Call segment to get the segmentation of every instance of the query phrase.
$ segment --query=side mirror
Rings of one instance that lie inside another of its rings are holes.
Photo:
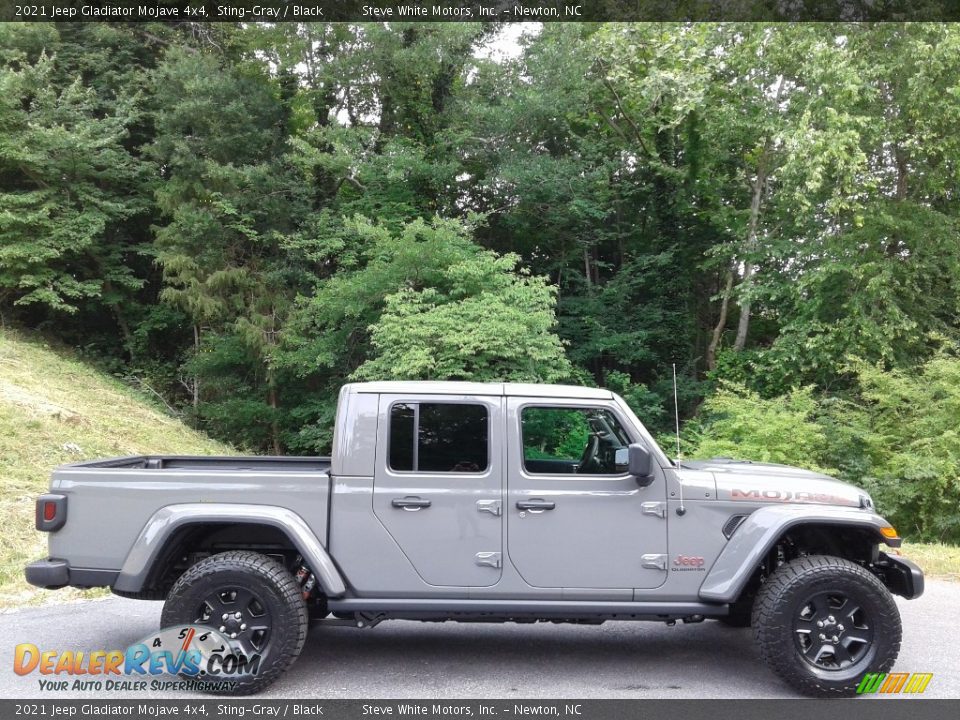
[[[653,480],[653,476],[651,472],[651,456],[649,451],[641,444],[630,444],[628,450],[628,472],[635,477],[638,484],[642,487],[648,486]]]

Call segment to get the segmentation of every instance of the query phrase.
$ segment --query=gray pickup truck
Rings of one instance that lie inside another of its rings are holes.
[[[26,567],[27,581],[44,588],[106,586],[125,598],[164,600],[162,626],[188,623],[213,628],[260,663],[232,692],[253,693],[271,682],[300,655],[311,619],[367,628],[387,619],[600,623],[607,620],[698,621],[711,618],[738,627],[753,626],[761,654],[776,674],[803,694],[852,694],[865,673],[889,671],[899,652],[902,625],[891,593],[913,599],[923,592],[923,573],[912,563],[880,548],[897,548],[901,540],[864,491],[819,474],[789,467],[724,459],[678,463],[669,459],[623,400],[607,390],[547,385],[446,382],[378,382],[345,385],[339,395],[332,458],[264,457],[128,457],[67,465],[54,470],[50,492],[37,499],[36,528],[49,533],[49,557]]]

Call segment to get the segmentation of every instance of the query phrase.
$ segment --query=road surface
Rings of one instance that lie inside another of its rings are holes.
[[[260,697],[304,699],[361,698],[505,698],[771,698],[795,696],[760,662],[750,630],[734,630],[715,622],[668,627],[660,623],[609,622],[601,626],[431,623],[392,621],[369,630],[313,626],[302,655],[292,668]],[[14,646],[28,641],[43,649],[72,650],[123,649],[158,628],[161,603],[112,598],[9,611],[0,615],[3,642],[0,651],[0,698],[117,698],[172,697],[164,695],[83,692],[42,694],[36,673],[21,678],[12,671]],[[905,627],[897,671],[935,673],[923,697],[960,697],[960,583],[928,580],[926,595],[915,601],[898,600]]]

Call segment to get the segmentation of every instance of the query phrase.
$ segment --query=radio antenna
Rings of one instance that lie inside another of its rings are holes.
[[[677,453],[677,474],[680,496],[679,500],[680,504],[676,511],[678,516],[683,516],[685,513],[682,471],[682,458],[679,425],[678,398],[677,387],[676,366],[674,362],[672,365],[673,373],[673,386],[675,417],[675,426]]]

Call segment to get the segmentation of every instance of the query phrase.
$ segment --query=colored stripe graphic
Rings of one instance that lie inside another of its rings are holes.
[[[890,673],[881,687],[879,692],[887,694],[899,693],[909,677],[909,673]]]
[[[923,693],[934,675],[931,673],[914,673],[902,692],[906,693]]]
[[[913,694],[923,693],[932,679],[934,673],[868,673],[863,677],[856,690],[856,694],[871,694],[875,693],[888,694],[908,693]]]
[[[856,694],[867,694],[876,693],[886,676],[886,673],[869,673],[864,676],[856,690]]]

